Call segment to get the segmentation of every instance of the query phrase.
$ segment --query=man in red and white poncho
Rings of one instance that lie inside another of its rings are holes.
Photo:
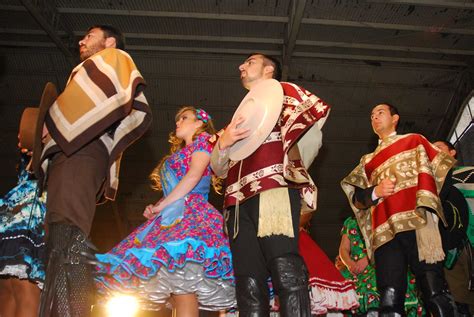
[[[238,126],[243,121],[237,118],[230,123],[217,141],[211,159],[211,166],[217,175],[226,179],[224,205],[227,215],[227,225],[232,253],[236,283],[236,294],[239,313],[242,317],[249,316],[256,317],[269,315],[269,298],[267,280],[271,276],[274,289],[280,299],[280,315],[286,317],[311,316],[308,288],[308,274],[303,260],[299,254],[297,241],[300,212],[302,202],[312,209],[316,209],[316,189],[302,161],[296,142],[316,125],[322,125],[329,111],[329,106],[316,96],[302,88],[291,83],[281,82],[284,98],[279,118],[266,140],[249,156],[239,161],[229,160],[229,148],[239,140],[248,137],[249,131]],[[248,90],[265,80],[274,78],[280,80],[280,65],[276,59],[259,53],[254,53],[249,56],[239,68],[243,86]],[[317,138],[312,138],[313,148],[318,148],[316,142]]]

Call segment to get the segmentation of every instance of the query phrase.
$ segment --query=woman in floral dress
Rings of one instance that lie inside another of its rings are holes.
[[[372,311],[375,312],[379,306],[379,295],[377,290],[375,268],[368,260],[366,248],[355,217],[350,217],[345,220],[341,233],[342,237],[339,251],[339,255],[344,265],[341,270],[342,275],[349,280],[353,280],[359,297],[359,308],[352,313],[356,316],[368,314],[370,317]],[[414,275],[409,271],[407,276],[408,284],[405,301],[405,309],[407,317],[424,316],[425,314],[421,302],[417,295],[417,293]]]
[[[144,216],[149,219],[115,247],[109,253],[96,256],[104,264],[99,266],[99,272],[106,275],[96,278],[99,291],[103,296],[110,296],[116,293],[130,293],[139,297],[142,309],[157,310],[170,303],[176,310],[177,316],[198,316],[199,309],[218,311],[227,309],[235,306],[235,294],[231,255],[228,241],[223,231],[223,217],[207,200],[211,182],[210,155],[212,149],[208,140],[214,129],[210,116],[204,110],[191,107],[184,107],[176,114],[176,131],[170,134],[171,154],[165,157],[150,176],[156,188],[163,191],[164,197],[155,204],[146,207]]]
[[[31,152],[20,145],[21,151],[20,163],[18,168],[19,172],[17,185],[6,194],[0,201],[0,316],[36,316],[39,304],[40,292],[45,278],[44,263],[45,244],[44,239],[44,225],[46,194],[38,195],[37,181],[28,169],[31,156]]]

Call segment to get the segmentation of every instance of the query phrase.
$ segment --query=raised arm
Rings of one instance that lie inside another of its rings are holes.
[[[244,118],[239,117],[231,121],[231,122],[225,129],[224,133],[220,137],[213,150],[211,158],[211,167],[217,177],[226,178],[228,170],[229,160],[229,148],[238,141],[247,137],[251,134],[248,128],[240,128],[239,126],[244,122]]]
[[[211,154],[211,158],[210,161],[211,167],[215,175],[221,178],[226,178],[229,167],[229,149],[221,150],[219,148],[219,142],[217,142]]]

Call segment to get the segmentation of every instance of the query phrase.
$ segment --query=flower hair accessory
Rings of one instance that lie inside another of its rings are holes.
[[[204,110],[200,108],[199,108],[197,109],[196,110],[196,116],[197,118],[205,123],[207,123],[212,117]]]

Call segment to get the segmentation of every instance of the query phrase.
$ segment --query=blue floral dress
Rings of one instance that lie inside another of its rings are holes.
[[[193,190],[183,199],[184,207],[182,217],[178,221],[166,222],[162,211],[159,216],[144,223],[108,253],[96,256],[103,264],[98,267],[98,271],[101,275],[95,280],[102,300],[116,293],[129,293],[139,297],[142,309],[157,310],[166,304],[171,294],[185,294],[196,293],[201,310],[220,310],[235,307],[235,293],[231,254],[228,240],[223,231],[223,216],[207,201],[211,172],[208,165],[200,183],[196,186],[202,189],[197,191]],[[202,132],[193,143],[171,155],[164,164],[179,181],[188,172],[192,154],[198,151],[210,154],[212,149],[208,141],[210,135]]]
[[[45,214],[46,192],[40,198],[38,195],[37,182],[32,175],[26,170],[26,166],[29,161],[30,157],[22,153],[19,169],[18,184],[12,189],[2,198],[0,198],[0,275],[26,279],[38,283],[38,287],[42,287],[45,278],[44,265],[45,248],[44,233],[44,220]]]

